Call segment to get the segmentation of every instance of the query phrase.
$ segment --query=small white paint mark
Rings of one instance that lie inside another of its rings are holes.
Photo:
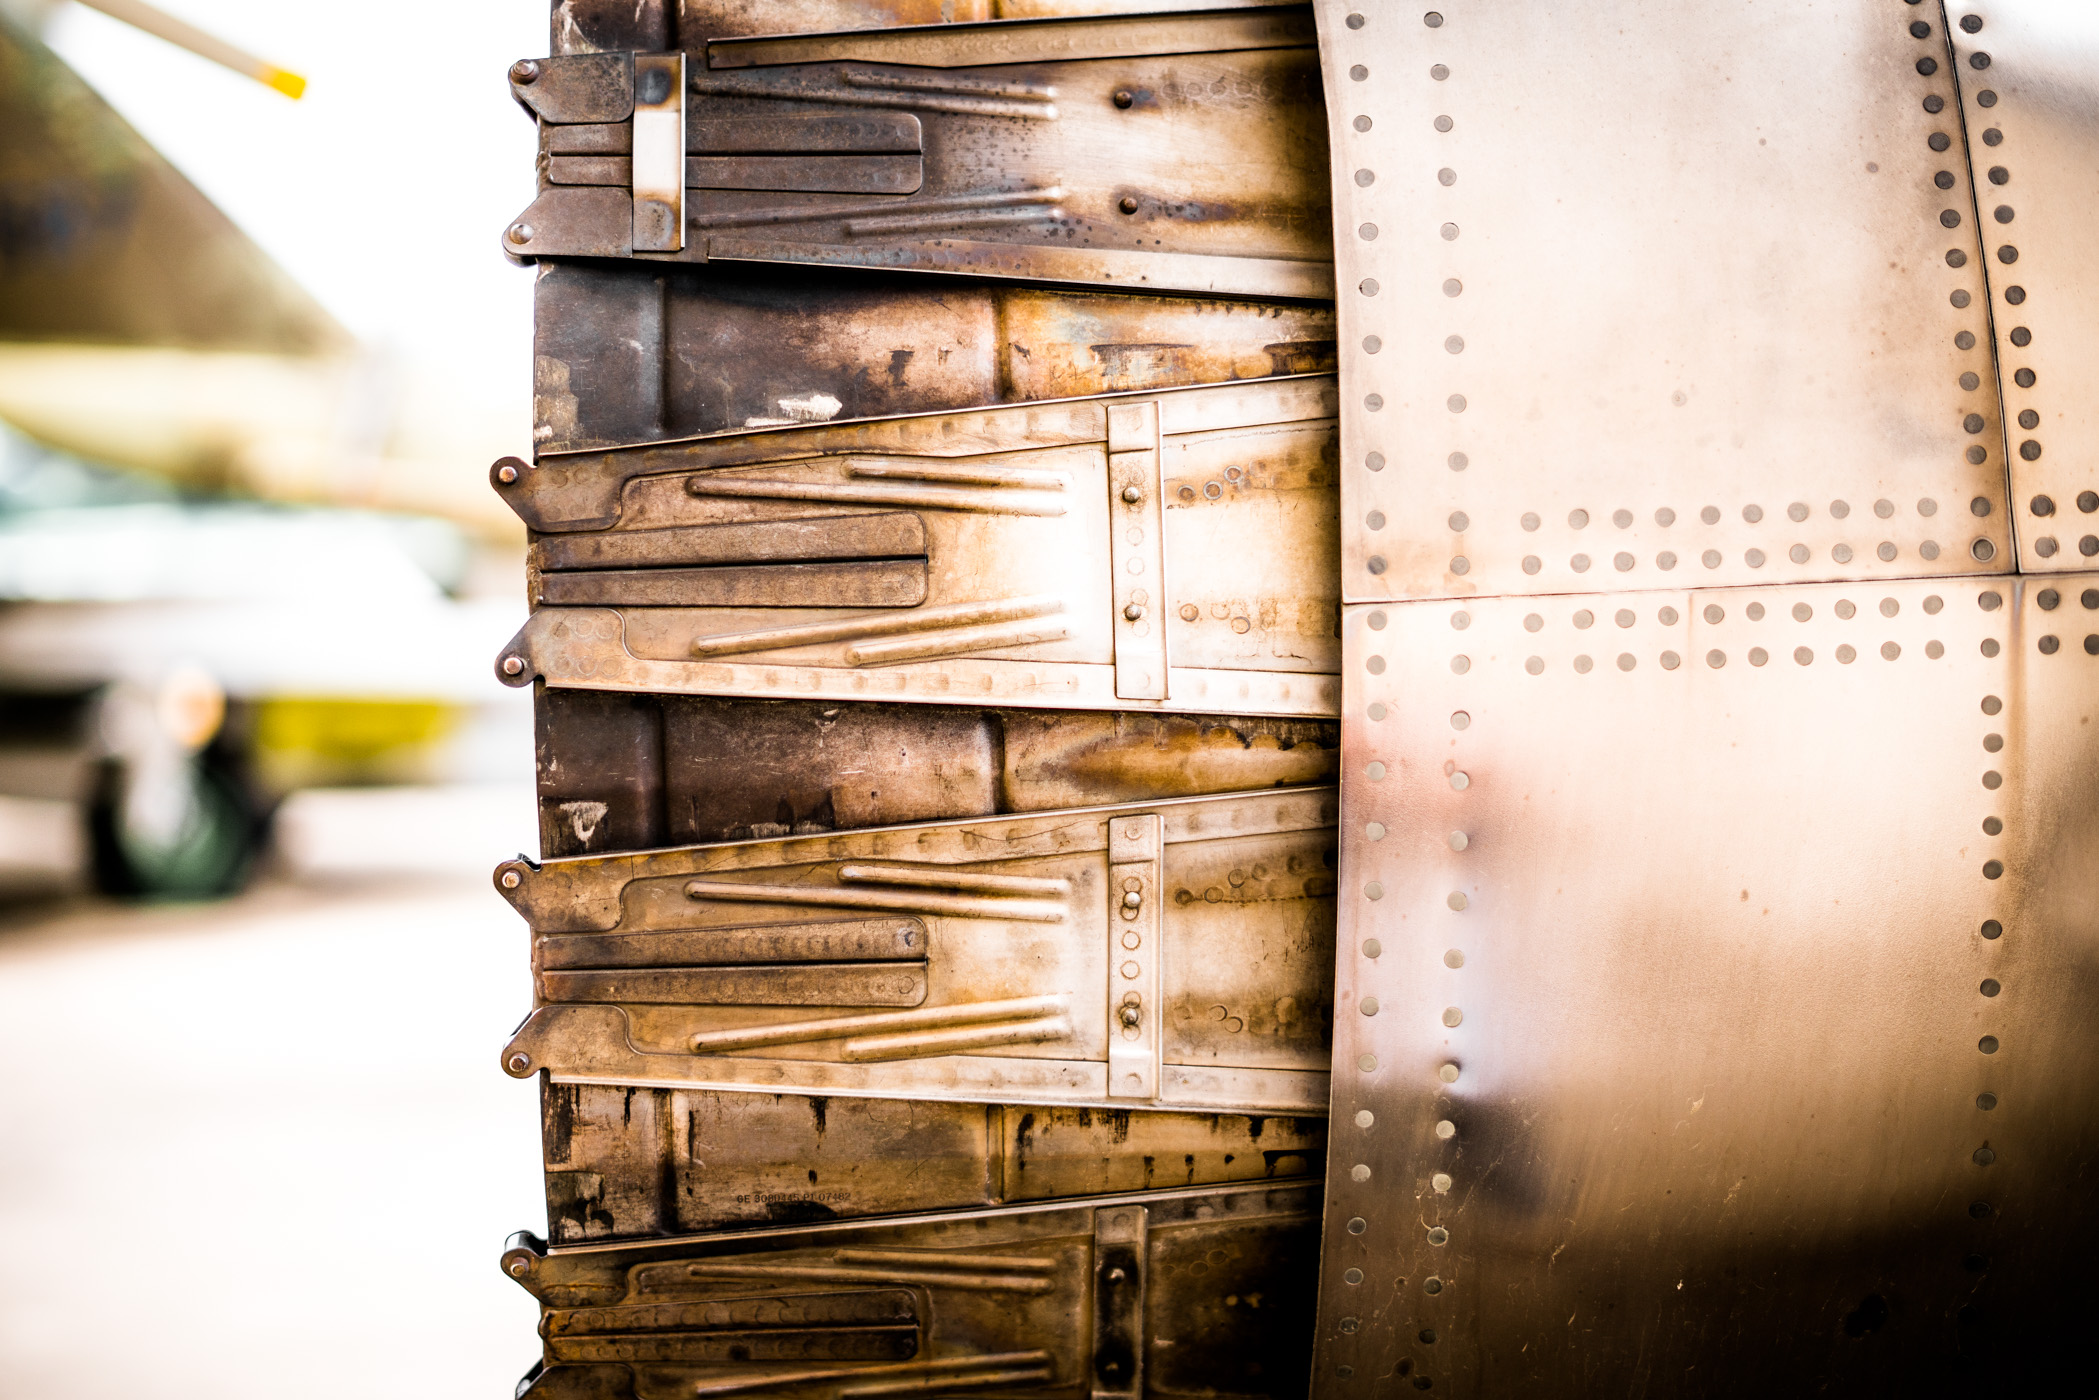
[[[586,846],[608,811],[608,804],[597,801],[572,801],[559,804],[559,809],[568,819],[578,841]]]

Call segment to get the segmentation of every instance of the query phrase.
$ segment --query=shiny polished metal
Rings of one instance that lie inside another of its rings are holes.
[[[500,1266],[541,1304],[544,1359],[517,1392],[535,1400],[633,1400],[752,1395],[831,1400],[878,1396],[1037,1393],[1072,1396],[1294,1396],[1303,1394],[1302,1355],[1311,1323],[1310,1299],[1298,1285],[1318,1254],[1316,1188],[1292,1185],[1159,1192],[871,1222],[761,1229],[640,1244],[549,1250],[528,1235],[513,1238]]]
[[[1321,4],[1317,6],[1332,139],[1343,384],[1343,596],[1353,601],[1610,588],[1670,588],[2001,571],[2012,559],[1990,317],[1951,58],[1936,5],[1783,3],[1745,8],[1624,0],[1597,3]]]
[[[688,37],[685,55],[580,54],[539,59],[532,82],[511,81],[512,95],[541,121],[544,183],[537,199],[509,228],[504,249],[514,257],[649,257],[701,262],[802,263],[1231,295],[1325,298],[1333,295],[1328,218],[1320,173],[1327,164],[1311,15],[1302,5],[1164,14],[1087,15],[761,37]],[[685,227],[642,240],[628,210],[640,208],[643,151],[641,85],[667,60],[682,62],[690,92],[682,138]]]
[[[1978,227],[1986,231],[1984,255],[2002,384],[2010,476],[2019,536],[2019,566],[2023,571],[2090,570],[2099,560],[2099,268],[2091,253],[2090,217],[2099,194],[2099,22],[2090,6],[2039,0],[1949,0],[1945,15],[1970,143]]]
[[[992,1104],[548,1083],[542,1090],[549,1238],[558,1246],[640,1239],[727,1229],[986,1207],[1122,1192],[1263,1182],[1318,1182],[1325,1172],[1325,1114],[1277,1115]]]
[[[501,1054],[506,1071],[521,1078],[546,1070],[556,1083],[646,1084],[975,1102],[1149,1106],[1317,1114],[1326,1104],[1332,964],[1334,791],[1314,788],[914,826],[498,867],[495,886],[532,925],[537,1007]]]
[[[497,661],[505,683],[614,690],[1293,715],[1332,715],[1335,692],[1332,378],[1308,377],[750,433],[567,456],[492,478],[497,490],[537,532],[530,579],[538,611]]]
[[[2095,1220],[2084,1185],[2099,1162],[2099,1068],[2088,1001],[2099,958],[2099,806],[2099,576],[1913,580],[1362,605],[1348,609],[1334,1113],[1315,1393],[1378,1396],[1410,1384],[1452,1396],[1622,1394],[1653,1386],[1702,1395],[1937,1393],[1954,1382],[2002,1394],[2051,1394],[2089,1335]]]

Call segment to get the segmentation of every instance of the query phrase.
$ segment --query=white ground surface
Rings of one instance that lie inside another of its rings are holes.
[[[505,1234],[520,1227],[543,1232],[534,1087],[502,1075],[495,1056],[528,1004],[525,929],[489,887],[487,871],[531,824],[528,794],[499,820],[469,821],[477,802],[435,799],[442,837],[403,865],[390,835],[359,862],[349,812],[310,811],[315,858],[224,904],[132,908],[84,900],[0,909],[0,1310],[0,1393],[21,1400],[325,1400],[329,1397],[506,1397],[536,1352],[534,1307],[494,1266]],[[385,813],[415,828],[413,801]],[[446,865],[437,850],[481,853]]]

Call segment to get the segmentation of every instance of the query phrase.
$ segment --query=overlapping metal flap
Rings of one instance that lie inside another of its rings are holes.
[[[684,54],[564,54],[513,66],[512,94],[542,122],[544,189],[503,237],[512,256],[652,257],[678,260],[816,264],[1230,295],[1331,296],[1327,219],[1318,174],[1326,162],[1310,12],[1302,6],[1236,7],[1167,14],[1088,14],[762,37],[685,36]]]
[[[1332,714],[1335,703],[1333,381],[1314,377],[740,435],[558,459],[535,467],[508,458],[494,470],[494,485],[540,535],[533,547],[534,616],[497,663],[508,683],[730,695],[809,695],[914,701],[973,699],[1073,708],[1124,707],[1296,715]]]
[[[2072,1185],[2099,1160],[2099,1073],[2075,1000],[2099,951],[2099,905],[2082,861],[2098,673],[2099,577],[2016,578],[2006,472],[2018,487],[2021,566],[2064,567],[2068,485],[2027,488],[2051,460],[2039,309],[2056,307],[2065,360],[2079,358],[2072,255],[2049,282],[2044,214],[2029,250],[2013,188],[2014,70],[2000,76],[1995,15],[1922,3],[1703,10],[1661,5],[1376,7],[1319,6],[1335,157],[1343,406],[1343,775],[1333,1123],[1314,1393],[1570,1394],[1678,1387],[1701,1394],[1908,1393],[1967,1383],[2037,1394],[2064,1378],[2094,1292],[2079,1264],[2093,1233]],[[2078,131],[2058,79],[2056,133]]]
[[[1317,1254],[1317,1188],[1298,1186],[1165,1191],[880,1222],[790,1227],[553,1253],[521,1238],[504,1254],[504,1268],[541,1302],[548,1361],[525,1392],[542,1399],[774,1394],[808,1400],[912,1394],[1252,1394],[1296,1391],[1309,1300],[1293,1286]]]
[[[520,1078],[546,1069],[556,1081],[683,1085],[958,1101],[1178,1107],[1313,1115],[1327,1100],[1334,855],[1332,790],[1299,789],[1004,818],[502,867],[496,884],[533,926],[538,1007],[503,1053],[505,1069]]]

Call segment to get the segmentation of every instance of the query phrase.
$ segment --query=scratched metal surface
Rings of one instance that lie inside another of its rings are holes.
[[[913,822],[1328,783],[1337,776],[1338,726],[1334,721],[904,706],[542,690],[538,697],[541,854],[556,857],[730,840],[758,839]]]
[[[501,1266],[541,1303],[544,1361],[518,1393],[544,1400],[639,1400],[757,1394],[828,1400],[889,1395],[1003,1393],[1109,1397],[1160,1395],[1295,1397],[1306,1392],[1302,1356],[1311,1321],[1310,1297],[1298,1284],[1317,1259],[1317,1189],[1292,1185],[1149,1193],[857,1224],[786,1227],[651,1243],[548,1251],[537,1239],[514,1238]]]
[[[1306,373],[1331,373],[1336,365],[1331,304],[1100,293],[945,280],[934,289],[910,275],[743,266],[717,269],[548,261],[535,281],[535,451],[540,455],[799,422],[815,423]]]
[[[2099,1045],[2088,1010],[2099,979],[2099,807],[2099,578],[1919,580],[1368,605],[1348,609],[1334,1110],[1315,1390],[1339,1398],[1418,1388],[1459,1395],[2071,1393],[2095,1300],[2088,1260],[2099,1230],[2087,1193],[2099,1160]]]
[[[1978,223],[1984,229],[1997,355],[2001,365],[2009,466],[2023,572],[2089,569],[2099,552],[2099,283],[2090,249],[2090,212],[2099,199],[2099,17],[2089,6],[2034,0],[1951,0],[1946,9],[1974,168]]]
[[[630,216],[632,84],[616,54],[561,54],[512,69],[512,94],[543,123],[542,191],[503,234],[510,256],[602,257],[908,268],[918,272],[1236,295],[1326,298],[1332,291],[1324,181],[1326,148],[1310,13],[1299,5],[1166,14],[1080,15],[749,38],[711,36],[680,26],[689,80],[683,247],[635,241]]]
[[[532,927],[537,1007],[502,1054],[505,1071],[521,1078],[546,1070],[558,1081],[804,1091],[845,1096],[1317,1113],[1326,1102],[1333,904],[1333,791],[1309,788],[567,860],[499,865],[494,883]]]
[[[558,1246],[650,1238],[719,1230],[960,1209],[1123,1192],[1260,1182],[1316,1181],[1324,1175],[1325,1111],[1306,1115],[1206,1113],[892,1099],[838,1099],[809,1095],[542,1083],[549,1239]]]
[[[687,693],[1321,716],[1334,709],[1333,381],[1302,377],[669,442],[492,468],[494,487],[537,532],[528,580],[537,611],[497,661],[509,684]]]
[[[1662,0],[1390,6],[1322,0],[1318,12],[1332,138],[1343,380],[1343,595],[1349,600],[1997,572],[2011,563],[2003,449],[1987,299],[1951,59],[1937,8],[1884,0],[1838,5],[1685,6]]]

